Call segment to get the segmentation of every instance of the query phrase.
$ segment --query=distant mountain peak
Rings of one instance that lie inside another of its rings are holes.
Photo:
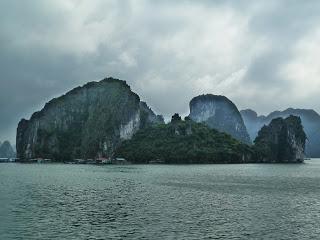
[[[240,112],[243,116],[244,114],[251,118],[257,118],[258,116],[257,112],[253,111],[255,110],[249,109],[243,109],[245,110],[241,110]]]
[[[1,144],[1,141],[0,144],[0,158],[11,158],[15,157],[15,151],[12,146],[10,142],[6,140]]]

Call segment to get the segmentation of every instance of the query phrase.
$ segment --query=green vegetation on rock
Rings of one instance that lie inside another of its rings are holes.
[[[229,135],[210,128],[202,123],[195,123],[187,118],[186,121],[182,121],[176,113],[172,119],[172,123],[158,125],[146,128],[139,131],[135,134],[131,140],[123,142],[116,152],[116,156],[125,158],[134,163],[147,163],[151,162],[176,163],[240,163],[249,161],[252,152],[249,146],[241,143],[233,138]]]
[[[292,116],[285,119],[279,118],[272,121],[269,126],[263,127],[255,141],[255,146],[250,146],[242,143],[229,135],[210,128],[205,123],[196,123],[187,117],[183,122],[178,114],[173,114],[171,123],[154,126],[138,131],[131,140],[123,142],[116,152],[116,156],[125,158],[134,163],[148,163],[152,162],[171,163],[256,163],[279,162],[303,162],[306,136],[303,130],[300,118]]]
[[[292,115],[284,119],[282,118],[277,118],[273,119],[269,125],[262,127],[258,134],[257,138],[255,139],[253,149],[255,154],[254,157],[257,161],[264,162],[303,162],[304,160],[305,147],[306,135],[304,131],[302,126],[300,117],[294,116]]]
[[[107,78],[99,82],[92,82],[76,88],[62,96],[52,100],[40,111],[33,114],[30,120],[22,119],[18,125],[17,134],[17,154],[21,161],[28,161],[35,158],[47,158],[56,161],[68,161],[79,158],[86,159],[123,157],[132,163],[148,163],[152,162],[173,163],[237,163],[260,162],[302,162],[304,158],[305,143],[306,137],[302,127],[300,118],[292,116],[285,119],[275,119],[267,126],[263,127],[256,138],[254,147],[246,145],[247,134],[241,116],[236,107],[231,101],[224,97],[210,95],[200,96],[192,100],[190,104],[191,113],[183,121],[177,113],[173,115],[170,123],[165,124],[162,117],[155,114],[130,88],[125,81],[111,78]],[[215,120],[217,124],[209,125]]]
[[[30,120],[21,120],[18,127],[17,134],[17,144],[18,156],[22,161],[34,158],[48,158],[57,161],[69,161],[78,158],[83,158],[112,157],[115,149],[122,141],[131,137],[134,133],[140,129],[156,123],[162,123],[163,119],[155,114],[144,102],[141,102],[139,96],[130,90],[130,86],[124,81],[111,78],[107,78],[101,81],[88,83],[81,87],[77,87],[64,95],[48,102],[42,110],[33,114]]]

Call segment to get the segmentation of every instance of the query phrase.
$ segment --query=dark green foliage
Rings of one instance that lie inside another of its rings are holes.
[[[177,113],[176,113],[172,116],[171,121],[172,123],[175,122],[181,121],[182,120],[180,115]]]
[[[237,141],[228,135],[209,128],[205,125],[201,123],[195,123],[191,121],[174,121],[173,123],[163,124],[138,131],[131,140],[125,141],[116,152],[116,156],[125,158],[135,163],[148,163],[151,161],[160,161],[166,163],[238,163],[248,161],[252,153],[250,147]]]
[[[191,118],[188,116],[187,116],[183,119],[186,121],[191,121]]]
[[[229,135],[210,128],[201,123],[196,123],[191,120],[183,121],[179,119],[178,115],[174,115],[172,122],[166,125],[164,124],[138,131],[131,140],[124,142],[116,152],[116,156],[125,158],[134,163],[148,163],[152,161],[168,163],[232,163],[255,162],[302,162],[306,137],[302,127],[300,118],[292,116],[286,119],[274,119],[269,126],[264,126],[260,131],[258,136],[255,141],[255,145],[251,147],[234,139]]]

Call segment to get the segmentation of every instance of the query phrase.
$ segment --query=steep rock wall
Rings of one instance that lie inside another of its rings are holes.
[[[162,123],[161,117],[157,117],[147,105],[141,102],[139,96],[131,91],[130,87],[124,81],[111,78],[107,78],[99,82],[90,82],[81,87],[77,87],[66,94],[47,103],[42,110],[33,114],[30,120],[22,119],[18,125],[17,134],[17,154],[20,159],[25,160],[36,158],[49,158],[58,161],[64,161],[79,158],[112,157],[115,150],[122,140],[130,139],[135,132],[144,127],[153,124]]]
[[[258,133],[257,137],[254,141],[255,145],[254,146],[257,161],[266,162],[278,162],[282,163],[291,162],[303,162],[304,160],[305,147],[306,135],[304,131],[302,126],[300,117],[294,116],[292,115],[284,119],[282,118],[277,118],[272,120],[268,126],[264,126]]]
[[[244,143],[250,143],[250,139],[240,113],[234,103],[227,98],[223,96],[209,94],[198,96],[192,99],[190,103],[190,112],[189,116],[193,121],[198,122],[204,122],[210,127],[229,134],[236,139]]]

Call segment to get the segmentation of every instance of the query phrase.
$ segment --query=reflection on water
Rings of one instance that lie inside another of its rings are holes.
[[[151,165],[105,166],[45,164],[0,164],[0,239],[150,239],[305,239],[318,238],[320,234],[320,160],[311,160],[304,164],[296,165],[267,164],[225,165]]]

